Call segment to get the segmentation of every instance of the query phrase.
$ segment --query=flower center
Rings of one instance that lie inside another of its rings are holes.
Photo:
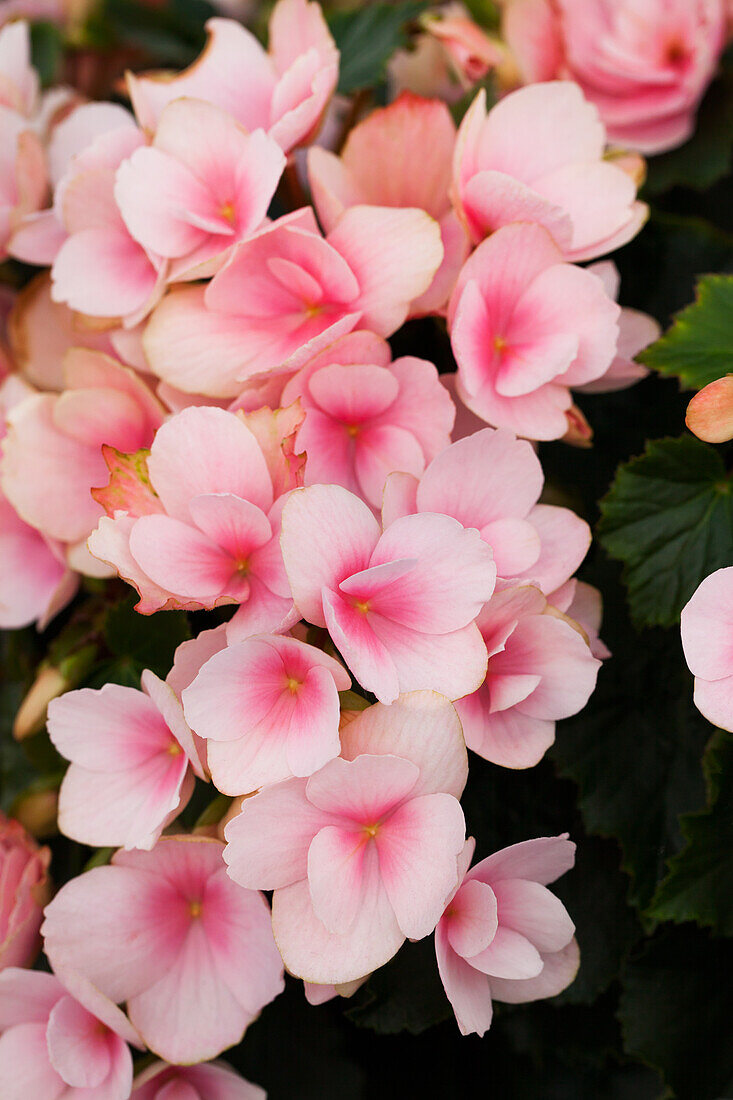
[[[167,753],[173,757],[179,756],[182,752],[182,747],[173,739],[168,746]]]
[[[202,911],[202,902],[199,900],[191,900],[188,905],[189,911],[190,916],[195,919],[200,918]]]
[[[366,615],[370,609],[370,604],[368,600],[355,600],[353,605],[356,610],[362,614]]]
[[[221,217],[232,225],[234,224],[236,216],[236,212],[234,204],[231,202],[225,202],[220,208],[219,212]]]
[[[363,826],[364,831],[370,839],[377,835],[379,828],[379,823],[375,823]]]
[[[360,426],[356,424],[346,425],[346,432],[350,437],[355,438],[359,434],[360,430]]]
[[[293,694],[297,694],[299,690],[302,685],[302,681],[296,678],[297,677],[288,676],[286,680],[287,689]]]
[[[494,337],[493,344],[495,351],[500,354],[506,350],[508,346],[507,340],[503,337],[498,335]]]

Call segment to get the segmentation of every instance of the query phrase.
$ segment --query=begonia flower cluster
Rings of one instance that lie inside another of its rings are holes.
[[[3,820],[0,826],[0,1090],[4,1098],[255,1100],[265,1094],[218,1060],[283,989],[285,972],[302,981],[311,1004],[352,994],[408,941],[434,936],[437,969],[462,1034],[486,1032],[494,1001],[521,1002],[556,995],[572,981],[580,960],[571,916],[548,887],[574,864],[569,835],[526,839],[496,852],[477,851],[460,803],[474,755],[506,770],[534,767],[554,742],[557,723],[586,706],[603,659],[600,594],[575,576],[592,541],[587,522],[546,496],[539,441],[587,442],[593,431],[574,404],[573,390],[608,391],[631,385],[646,373],[632,360],[659,332],[654,320],[618,305],[619,275],[608,255],[640,232],[649,210],[636,196],[644,168],[640,153],[685,134],[719,41],[714,0],[691,6],[711,32],[706,47],[677,56],[689,24],[680,16],[644,97],[652,102],[646,127],[632,125],[634,102],[612,114],[597,87],[604,70],[570,3],[553,4],[551,50],[564,35],[562,63],[521,39],[538,2],[511,0],[505,17],[529,81],[489,105],[479,89],[458,126],[444,100],[403,90],[384,106],[353,115],[342,141],[327,139],[340,55],[316,0],[277,0],[266,48],[235,19],[211,18],[204,53],[184,72],[128,74],[125,102],[88,102],[65,88],[40,94],[25,22],[10,22],[0,32],[0,251],[38,270],[4,308],[0,371],[0,627],[45,626],[87,584],[130,585],[141,616],[189,611],[194,636],[180,645],[165,680],[146,669],[138,685],[79,686],[49,703],[48,734],[66,768],[58,795],[58,829],[74,842],[114,853],[65,883],[48,903],[47,853]],[[699,706],[714,721],[727,710],[731,669],[711,654],[699,620],[701,601],[727,626],[714,575],[689,605],[682,623]],[[504,56],[469,21],[457,16],[424,24],[468,89]],[[403,350],[425,318],[446,334],[455,371]],[[209,830],[184,828],[179,816],[199,793],[225,805]],[[50,972],[31,971],[41,932]],[[154,1055],[134,1077],[133,1053],[143,1049]],[[632,33],[619,15],[614,25],[623,41]]]

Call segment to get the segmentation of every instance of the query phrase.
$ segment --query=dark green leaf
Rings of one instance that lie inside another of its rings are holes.
[[[691,436],[649,442],[644,454],[619,467],[612,489],[601,503],[602,518],[598,528],[599,539],[610,555],[623,562],[632,618],[639,625],[672,625],[678,621],[680,612],[704,577],[718,568],[733,564],[733,487],[717,450]]]
[[[733,275],[709,275],[701,278],[696,290],[696,301],[678,314],[671,329],[656,342],[639,355],[640,361],[663,374],[678,376],[687,387],[697,389],[733,371]]]
[[[650,159],[645,194],[656,195],[678,185],[703,190],[713,185],[730,170],[733,145],[733,73],[729,70],[711,85],[699,110],[693,137],[681,147]]]
[[[350,10],[334,12],[329,19],[329,25],[341,55],[338,91],[343,94],[377,86],[384,79],[386,63],[395,51],[407,44],[406,27],[416,19],[428,5],[420,0],[405,0],[399,3],[376,3]]]
[[[104,628],[105,640],[112,654],[130,664],[132,670],[148,668],[161,677],[165,677],[172,666],[175,650],[179,644],[192,637],[185,612],[159,612],[151,616],[140,615],[133,609],[138,598],[131,596],[109,611]]]
[[[392,1034],[402,1031],[417,1034],[451,1016],[452,1010],[443,990],[438,972],[432,935],[419,942],[405,944],[393,960],[370,977],[367,983],[352,998],[346,1011],[347,1016],[354,1022],[383,1034]]]
[[[659,1069],[678,1100],[716,1100],[723,1095],[733,1073],[733,1045],[730,1041],[733,1012],[733,983],[729,980],[733,969],[733,941],[711,939],[693,927],[665,928],[648,944],[643,952],[627,964],[622,973],[622,990],[619,1012],[626,1051]]]
[[[688,842],[683,850],[670,860],[669,873],[660,885],[649,910],[650,915],[659,920],[692,921],[711,926],[717,934],[733,936],[733,734],[718,730],[711,739],[705,754],[704,765],[708,788],[708,805],[705,810],[682,816],[681,829]]]
[[[684,842],[678,827],[678,814],[699,808],[704,803],[704,788],[699,762],[711,729],[695,709],[692,699],[692,678],[685,666],[678,637],[672,632],[654,631],[639,638],[630,632],[601,670],[597,689],[583,713],[560,724],[552,755],[563,775],[575,780],[580,788],[580,806],[588,833],[617,838],[622,848],[624,869],[630,874],[629,900],[642,909],[646,907],[665,872],[665,860],[678,851]]]

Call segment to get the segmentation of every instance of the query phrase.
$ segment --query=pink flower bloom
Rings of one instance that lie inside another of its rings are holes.
[[[292,779],[265,789],[243,801],[240,814],[227,825],[225,857],[232,879],[246,886],[273,889],[273,932],[287,969],[309,982],[330,985],[354,981],[382,965],[394,955],[406,937],[418,939],[431,933],[458,878],[457,858],[464,844],[465,825],[458,799],[466,782],[467,767],[460,725],[449,702],[434,693],[415,693],[388,707],[377,704],[363,712],[343,730],[343,757],[332,761],[308,779]]]
[[[73,347],[88,347],[113,356],[113,348],[108,331],[101,332],[80,323],[80,319],[66,305],[52,301],[50,273],[45,272],[36,276],[18,293],[8,319],[8,339],[12,361],[19,374],[28,382],[39,389],[59,391],[65,389],[64,364],[66,353]]]
[[[215,786],[225,794],[240,795],[294,776],[308,776],[340,754],[338,691],[348,690],[352,681],[339,663],[316,648],[289,637],[259,635],[229,647],[211,657],[182,696],[186,718],[198,735],[207,739],[207,760]]]
[[[0,975],[0,1093],[5,1100],[27,1100],[31,1097],[46,1100],[128,1100],[132,1085],[133,1067],[128,1042],[140,1046],[138,1036],[123,1013],[78,976],[62,973],[63,983],[53,974],[11,968]]]
[[[265,52],[255,37],[241,25],[229,19],[213,18],[206,23],[209,40],[202,54],[189,68],[172,79],[168,74],[141,76],[128,75],[128,87],[137,118],[145,129],[153,132],[166,105],[182,97],[191,97],[210,102],[230,114],[249,131],[264,128],[285,152],[314,138],[337,82],[339,56],[318,3],[303,0],[278,0],[272,12],[269,25],[269,52]]]
[[[580,392],[601,393],[624,389],[647,376],[650,371],[634,361],[639,352],[658,339],[661,333],[661,327],[652,317],[634,309],[622,308],[619,318],[619,332],[615,358],[602,376],[596,380],[574,387]],[[619,293],[620,279],[618,270],[613,262],[605,261],[590,265],[587,269],[600,279],[609,297],[616,301]]]
[[[492,763],[509,768],[534,767],[554,741],[556,720],[576,714],[587,702],[594,688],[600,661],[594,657],[584,636],[575,624],[558,615],[538,589],[530,586],[515,586],[496,591],[477,619],[489,656],[486,679],[477,691],[455,703],[468,747]]]
[[[117,852],[109,866],[95,868],[66,883],[47,908],[43,929],[46,953],[55,969],[62,965],[78,972],[113,1002],[127,1001],[128,1016],[150,1050],[168,1062],[189,1064],[207,1060],[240,1041],[247,1026],[283,988],[282,964],[273,940],[267,903],[261,894],[236,886],[227,876],[220,842],[199,836],[162,837],[151,852]]]
[[[468,408],[488,422],[533,439],[548,440],[562,437],[568,428],[567,413],[573,403],[569,388],[597,379],[607,371],[616,354],[620,308],[609,297],[598,277],[574,265],[566,264],[548,232],[539,225],[516,224],[500,229],[478,247],[462,270],[449,307],[451,342],[458,365],[457,392]]]
[[[286,405],[298,398],[307,416],[296,436],[296,449],[307,453],[305,484],[337,483],[360,496],[375,509],[381,507],[385,479],[394,469],[420,476],[427,462],[449,445],[455,412],[451,399],[440,381],[434,365],[408,355],[392,362],[387,342],[364,331],[346,335],[317,356],[286,384],[281,399]]]
[[[383,533],[366,504],[339,486],[323,485],[294,491],[284,507],[281,543],[284,561],[297,609],[305,620],[328,629],[334,642],[358,682],[384,703],[392,702],[401,692],[430,688],[454,699],[476,689],[485,676],[486,652],[474,620],[493,590],[496,572],[490,549],[475,530],[466,530],[452,517],[435,514],[408,515],[395,521]]]
[[[48,622],[74,597],[78,584],[78,578],[67,566],[64,546],[56,540],[49,538],[22,520],[13,506],[0,491],[0,629],[15,629],[36,622],[39,629],[44,629]],[[6,436],[5,418],[11,408],[32,395],[33,391],[12,373],[0,385],[0,443]]]
[[[461,4],[451,4],[442,9],[438,17],[428,15],[422,19],[422,24],[428,33],[438,39],[450,60],[453,70],[465,89],[485,78],[491,70],[500,65],[504,57],[504,51],[501,44],[487,35],[470,17]]]
[[[177,99],[163,110],[151,145],[138,148],[119,167],[114,188],[115,200],[129,233],[147,252],[173,261],[168,277],[172,280],[199,278],[216,270],[230,250],[262,225],[286,161],[278,145],[260,130],[248,135],[231,116],[209,103],[193,99]]]
[[[585,101],[579,88],[570,82],[556,82],[525,87],[503,98],[487,115],[485,93],[482,89],[461,123],[454,157],[453,202],[476,242],[511,222],[532,222],[549,230],[567,261],[587,260],[616,249],[634,237],[649,215],[646,205],[635,200],[636,186],[634,178],[611,160],[603,160],[606,133],[593,105]]]
[[[128,115],[129,121],[111,130],[107,129],[72,158],[67,171],[57,185],[54,200],[54,217],[68,235],[52,261],[53,301],[65,303],[73,310],[95,317],[122,319],[127,326],[134,326],[147,314],[162,293],[165,285],[166,265],[162,257],[142,247],[131,234],[122,218],[115,199],[116,170],[137,150],[146,144],[144,136]]]
[[[160,1062],[155,1062],[142,1071],[135,1079],[132,1095],[136,1100],[267,1100],[264,1090],[243,1079],[226,1062],[215,1062],[185,1067],[173,1067]]]
[[[288,627],[292,601],[278,542],[282,497],[275,501],[271,473],[257,440],[239,415],[216,408],[192,407],[178,414],[157,430],[144,471],[139,474],[146,497],[134,513],[116,511],[113,518],[103,517],[88,543],[92,554],[116,568],[122,577],[137,588],[142,599],[137,608],[144,614],[173,606],[195,608],[234,603],[243,605],[239,618],[240,636]]]
[[[544,482],[541,464],[531,444],[525,440],[519,440],[509,430],[484,428],[446,448],[429,465],[420,479],[401,472],[391,474],[385,485],[383,515],[385,528],[401,516],[422,512],[441,513],[454,517],[465,527],[478,529],[481,536],[491,547],[498,574],[502,578],[522,579],[537,585],[548,595],[569,579],[585,557],[591,541],[591,533],[587,523],[566,508],[538,503]]]
[[[42,145],[38,137],[29,127],[27,119],[6,107],[0,106],[0,261],[8,256],[7,246],[14,232],[26,215],[39,209],[45,204],[48,188],[45,161]],[[2,94],[2,76],[0,72],[0,97]],[[14,28],[12,24],[3,34]]]
[[[150,444],[164,412],[139,376],[100,352],[78,348],[69,351],[65,361],[66,390],[61,394],[39,393],[15,405],[9,413],[9,431],[3,447],[2,490],[23,520],[52,539],[83,545],[102,511],[89,491],[104,482],[106,469],[101,448],[104,443],[124,451],[133,451]]]
[[[447,107],[438,100],[427,100],[409,93],[404,93],[386,108],[375,110],[350,131],[340,156],[314,145],[308,152],[309,181],[319,219],[325,230],[330,232],[346,209],[358,204],[423,209],[440,224],[444,259],[430,287],[411,306],[410,314],[434,312],[445,306],[469,249],[468,239],[451,206],[449,190],[456,129]]]
[[[387,337],[406,320],[410,302],[426,290],[443,258],[439,227],[424,211],[357,206],[347,210],[325,239],[320,233],[310,207],[285,216],[237,246],[229,260],[208,286],[173,289],[155,310],[144,335],[144,348],[152,369],[160,378],[181,390],[213,396],[237,396],[248,377],[277,368],[295,370],[338,337],[359,327]]]
[[[694,702],[701,713],[713,724],[721,728],[733,731],[733,665],[730,642],[733,625],[733,567],[718,569],[703,580],[683,610],[681,616],[681,635],[686,661],[694,677]]]
[[[580,961],[572,922],[563,905],[545,886],[573,867],[575,845],[564,836],[523,841],[495,853],[466,872],[474,851],[473,839],[468,840],[461,858],[462,883],[449,902],[435,932],[435,948],[441,979],[462,1034],[484,1034],[492,1024],[492,1000],[520,1003],[557,995],[573,981]]]
[[[611,141],[648,153],[657,153],[681,144],[692,134],[697,106],[714,73],[725,39],[725,6],[723,0],[648,0],[643,5],[637,0],[510,0],[505,9],[503,32],[527,82],[544,81],[559,76],[578,82],[586,97],[597,106]]]
[[[49,848],[40,848],[18,822],[0,813],[0,970],[7,967],[27,966],[33,963],[40,948],[40,930],[43,907],[50,895],[50,885],[47,873],[50,860]]]
[[[183,810],[193,792],[194,774],[203,775],[193,736],[184,719],[182,706],[170,688],[147,669],[142,676],[143,691],[108,683],[101,690],[83,689],[67,692],[48,704],[48,732],[59,753],[71,761],[60,788],[58,817],[60,831],[75,840],[94,847],[152,848],[165,828]]]

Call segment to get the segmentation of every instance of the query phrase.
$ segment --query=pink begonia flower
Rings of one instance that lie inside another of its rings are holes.
[[[48,847],[40,848],[35,841],[16,820],[8,818],[0,812],[0,968],[32,965],[40,949],[40,930],[43,908],[50,895],[50,883],[47,874],[51,856]]]
[[[498,575],[502,578],[522,579],[538,585],[548,596],[574,573],[586,555],[591,542],[591,532],[588,524],[569,509],[551,505],[538,504],[544,482],[541,464],[531,444],[505,429],[484,428],[448,447],[431,462],[420,479],[401,472],[391,474],[385,486],[383,512],[385,528],[401,516],[425,512],[450,514],[465,527],[476,528],[492,549]]]
[[[514,92],[502,99],[487,113],[485,92],[481,90],[461,123],[455,148],[452,197],[458,212],[476,242],[511,222],[527,222],[541,225],[551,233],[566,260],[577,261],[591,259],[618,248],[635,236],[648,216],[648,206],[636,200],[636,184],[632,176],[611,160],[603,160],[606,133],[594,106],[586,101],[576,84],[561,81],[534,85]]]
[[[459,877],[457,860],[465,841],[465,824],[458,800],[467,779],[466,751],[455,711],[445,698],[428,691],[402,697],[389,708],[378,703],[364,711],[342,731],[343,757],[332,761],[308,779],[294,779],[266,788],[242,802],[240,814],[227,824],[225,857],[232,879],[244,886],[273,890],[273,933],[288,971],[312,983],[331,985],[354,981],[389,961],[407,937],[418,940],[432,932]]]
[[[456,410],[446,390],[440,383],[436,368],[426,361],[408,355],[392,361],[388,343],[368,332],[356,332],[343,337],[317,356],[285,385],[281,402],[289,404],[297,398],[306,415],[296,437],[296,450],[306,452],[305,481],[307,485],[336,483],[355,493],[376,509],[381,506],[385,480],[392,471],[399,470],[419,476],[432,458],[448,447]]]
[[[686,661],[694,677],[694,702],[700,712],[713,724],[723,729],[733,731],[733,665],[730,642],[733,630],[733,567],[718,569],[703,580],[681,613],[681,637]]]
[[[4,1100],[101,1100],[128,1100],[132,1089],[133,1065],[128,1042],[140,1047],[139,1037],[123,1013],[78,976],[62,972],[60,977],[45,972],[10,969],[0,974],[0,1091]]]
[[[475,842],[469,838],[461,858],[462,882],[450,900],[434,934],[439,974],[462,1034],[485,1034],[492,1022],[492,999],[515,1004],[555,996],[572,982],[579,966],[579,950],[573,937],[574,926],[562,903],[545,887],[574,865],[575,846],[565,835],[525,841],[500,850],[469,869]]]
[[[15,629],[36,623],[40,631],[74,597],[78,586],[78,577],[67,565],[64,545],[57,540],[49,538],[22,519],[0,490],[0,629]],[[32,395],[33,391],[14,374],[10,374],[0,385],[0,445],[6,436],[6,417],[12,408]]]
[[[406,319],[411,301],[426,290],[443,258],[439,225],[422,210],[355,206],[346,211],[326,238],[321,235],[310,207],[284,216],[239,245],[209,285],[172,289],[153,312],[144,335],[144,349],[152,370],[165,381],[182,390],[217,397],[239,395],[243,382],[252,376],[275,368],[295,370],[340,336],[360,327],[389,337]]]
[[[231,116],[209,103],[194,99],[178,99],[169,104],[162,113],[151,145],[137,148],[118,170],[113,194],[123,220],[132,237],[150,254],[172,260],[168,280],[194,279],[213,274],[233,247],[262,226],[286,162],[280,147],[260,129],[249,135]]]
[[[59,391],[65,389],[64,364],[66,353],[73,347],[88,347],[113,356],[114,352],[109,333],[83,325],[78,317],[66,305],[52,301],[50,274],[45,271],[31,280],[17,295],[8,319],[8,340],[11,357],[18,373],[30,384],[44,391],[52,390]]]
[[[504,48],[500,42],[491,38],[473,20],[466,9],[460,4],[450,4],[439,10],[438,15],[426,14],[420,22],[424,29],[441,43],[450,61],[455,75],[465,90],[477,82],[484,79],[490,71],[500,65],[504,58]]]
[[[2,490],[23,519],[49,538],[83,546],[103,510],[91,496],[90,489],[105,482],[106,467],[101,448],[105,443],[126,452],[148,446],[164,416],[162,407],[137,374],[100,352],[76,347],[68,352],[64,366],[66,388],[62,394],[41,393],[25,399],[10,410],[8,434],[3,444]]]
[[[725,40],[725,0],[632,0],[509,0],[504,9],[503,33],[527,82],[545,81],[557,76],[576,81],[601,115],[611,141],[647,153],[656,153],[680,145],[693,133],[696,108],[714,74]]]
[[[48,735],[60,754],[71,761],[59,791],[58,819],[60,831],[76,841],[95,847],[153,848],[165,827],[184,809],[193,792],[195,774],[203,775],[198,753],[180,703],[170,687],[148,670],[142,673],[142,691],[111,683],[98,690],[85,688],[68,692],[50,702],[48,710]]]
[[[122,218],[115,199],[115,182],[118,169],[136,150],[145,145],[145,137],[129,115],[127,123],[105,131],[71,159],[68,169],[56,186],[53,215],[66,233],[66,238],[56,254],[52,266],[52,298],[81,313],[94,317],[120,319],[130,328],[143,319],[164,291],[168,263],[159,255],[142,247],[131,234]]]
[[[603,615],[603,602],[601,592],[590,584],[571,578],[549,595],[548,601],[551,606],[579,624],[587,637],[593,656],[601,660],[609,658],[612,654],[599,636]]]
[[[519,224],[501,228],[477,248],[462,270],[448,310],[452,346],[458,364],[457,393],[469,409],[494,426],[511,428],[517,434],[541,441],[563,437],[568,427],[567,413],[573,403],[569,388],[601,378],[614,360],[618,340],[620,308],[607,294],[601,280],[588,271],[564,262],[549,233],[539,225]]]
[[[351,679],[338,662],[314,647],[289,637],[258,635],[231,646],[211,657],[182,695],[186,720],[196,733],[207,740],[207,760],[214,785],[224,794],[241,795],[294,776],[307,777],[340,754],[338,692],[351,688]]]
[[[136,1076],[131,1095],[137,1100],[266,1100],[266,1091],[242,1078],[226,1062],[215,1062],[186,1067],[172,1066],[156,1061]]]
[[[605,373],[599,379],[573,387],[580,392],[591,393],[606,393],[626,388],[649,375],[648,369],[634,361],[639,352],[657,340],[661,334],[661,327],[655,319],[645,313],[629,308],[622,308],[619,319],[619,332],[615,357]],[[600,279],[609,297],[617,301],[620,285],[620,276],[615,264],[609,260],[591,265],[586,269]]]
[[[88,541],[91,554],[114,567],[142,596],[137,609],[145,614],[172,607],[199,608],[235,603],[242,605],[239,617],[240,636],[287,628],[293,615],[293,604],[278,541],[283,496],[275,500],[272,477],[261,447],[242,416],[216,408],[191,407],[173,417],[157,430],[141,480],[141,491],[148,494],[135,514],[119,510],[111,517],[103,517]]]
[[[594,657],[586,639],[577,625],[559,615],[537,588],[525,585],[504,588],[495,592],[477,619],[489,656],[486,679],[477,691],[455,703],[468,747],[492,763],[509,768],[527,768],[536,765],[554,741],[556,721],[574,715],[585,706],[595,686],[600,661]]]
[[[262,894],[237,886],[227,875],[219,840],[194,836],[162,837],[150,852],[116,852],[109,866],[95,868],[66,883],[47,908],[43,930],[46,953],[53,967],[64,966],[78,972],[114,1003],[126,1002],[129,1018],[149,1049],[167,1062],[189,1064],[209,1060],[239,1041],[254,1018],[284,987],[282,964],[272,936],[269,908]]]
[[[332,230],[345,210],[358,204],[423,209],[440,224],[444,257],[431,285],[409,308],[412,315],[438,311],[446,304],[469,250],[468,238],[451,205],[449,194],[456,129],[447,107],[438,100],[429,100],[403,92],[396,101],[385,108],[374,110],[351,130],[340,156],[314,145],[308,152],[308,174],[313,199],[321,224],[328,233]]]
[[[693,397],[688,404],[685,421],[689,430],[700,439],[712,443],[723,443],[733,438],[733,376],[727,375],[708,384]]]
[[[14,232],[26,215],[41,209],[46,201],[48,186],[43,148],[37,135],[28,126],[28,122],[19,114],[0,104],[0,261],[8,256],[7,246]],[[0,96],[2,93],[2,76],[0,72]]]
[[[486,650],[474,620],[493,590],[497,572],[490,549],[475,530],[468,530],[450,516],[429,513],[400,517],[383,532],[367,505],[345,489],[331,484],[295,490],[284,505],[281,541],[283,556],[296,608],[308,622],[328,629],[336,646],[359,683],[384,703],[390,703],[402,692],[431,688],[453,699],[477,689],[485,676]]]
[[[339,55],[328,29],[319,4],[305,0],[277,0],[269,21],[269,51],[265,52],[255,37],[238,22],[215,17],[206,23],[209,40],[200,57],[187,69],[173,77],[166,73],[137,76],[128,73],[128,89],[137,118],[144,129],[154,132],[164,107],[183,96],[207,101],[227,112],[248,131],[263,129],[287,152],[314,137],[337,83]]]

